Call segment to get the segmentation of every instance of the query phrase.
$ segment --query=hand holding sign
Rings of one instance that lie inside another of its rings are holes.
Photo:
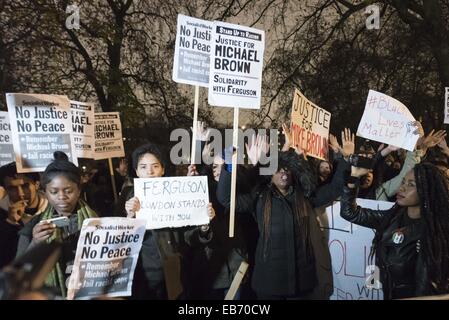
[[[140,210],[140,202],[138,198],[136,197],[134,197],[125,202],[125,209],[127,213],[127,218],[134,218],[136,214],[136,212]]]

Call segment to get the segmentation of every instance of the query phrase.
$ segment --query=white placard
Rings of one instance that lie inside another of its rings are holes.
[[[264,31],[243,26],[216,21],[214,21],[212,36],[212,43],[210,65],[210,72],[208,96],[208,103],[213,106],[234,107],[256,109],[260,109],[263,60],[265,37]]]
[[[0,166],[2,166],[15,161],[15,158],[13,146],[11,128],[9,119],[9,115],[7,111],[0,111]]]
[[[94,159],[97,160],[118,157],[124,157],[125,155],[122,136],[122,130],[119,112],[105,112],[101,113],[95,113],[94,118],[95,116],[94,124],[95,128],[94,135],[95,142]]]
[[[170,227],[179,227],[193,225],[202,225],[210,223],[207,211],[207,205],[209,202],[207,176],[188,176],[186,177],[139,178],[134,180],[134,194],[139,199],[141,208],[136,215],[139,219],[143,219],[147,221],[146,229],[156,229]]]
[[[410,151],[414,150],[417,141],[419,137],[419,132],[415,124],[415,119],[406,106],[399,101],[387,95],[370,89],[363,115],[357,130],[357,135],[364,138],[399,147]]]
[[[66,96],[39,94],[7,93],[6,95],[16,160],[17,170],[20,173],[44,171],[46,167],[53,159],[53,152],[60,151],[66,153],[70,161],[77,165],[77,158],[74,151],[75,147],[71,138],[72,128],[70,105],[70,101]]]
[[[211,34],[213,23],[209,21],[178,14],[177,25],[177,30],[172,78],[175,82],[208,87],[209,81],[210,55],[211,49]]]
[[[72,273],[69,280],[68,299],[84,299],[102,296],[113,297],[131,295],[132,282],[145,231],[145,221],[136,219],[120,218],[92,218],[84,220],[77,246],[76,254]]]
[[[331,206],[327,207],[325,215],[326,219],[320,219],[321,224],[329,234],[329,248],[331,255],[334,289],[331,300],[383,300],[383,293],[381,289],[381,283],[377,282],[374,287],[374,281],[379,281],[378,269],[374,267],[374,258],[372,264],[369,256],[374,236],[374,230],[351,223],[340,217],[340,202],[336,202]],[[362,207],[371,209],[382,210],[388,210],[395,204],[390,202],[370,200],[366,199],[357,199],[357,204]]]
[[[94,142],[94,105],[90,103],[81,102],[75,101],[70,101],[72,116],[72,134],[74,142],[76,155],[79,158],[93,158]]]

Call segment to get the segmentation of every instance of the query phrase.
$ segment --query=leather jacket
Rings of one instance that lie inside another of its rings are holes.
[[[388,210],[374,210],[360,207],[356,205],[357,188],[350,188],[345,185],[341,201],[341,217],[352,223],[366,227],[375,229],[377,233],[383,230],[382,236],[377,244],[376,257],[376,265],[379,269],[380,273],[380,280],[382,284],[384,295],[384,299],[397,299],[409,297],[429,295],[432,294],[428,276],[427,267],[419,249],[418,251],[420,241],[422,246],[422,240],[424,236],[424,225],[422,219],[412,219],[408,217],[406,209],[396,205]]]

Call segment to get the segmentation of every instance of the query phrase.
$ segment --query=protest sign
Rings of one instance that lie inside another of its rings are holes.
[[[46,167],[53,159],[53,152],[60,151],[66,153],[70,161],[77,165],[77,158],[74,153],[75,147],[71,138],[72,128],[69,99],[65,96],[38,94],[7,93],[6,95],[11,127],[17,170],[19,173],[44,171]]]
[[[212,22],[178,14],[177,23],[177,30],[172,78],[175,82],[206,87],[208,87],[209,81],[209,75],[210,59]]]
[[[104,296],[112,297],[121,296],[130,296],[134,274],[145,231],[145,221],[136,219],[120,218],[92,218],[84,220],[78,242],[74,264],[68,287],[68,299],[83,299]]]
[[[328,158],[328,142],[331,113],[319,107],[315,104],[307,99],[299,90],[295,89],[292,107],[291,120],[291,132],[293,140],[293,144],[300,147],[309,156],[324,160]]]
[[[0,166],[2,166],[15,161],[15,157],[13,147],[11,129],[9,118],[9,115],[7,111],[0,111]]]
[[[72,137],[74,141],[75,151],[76,157],[81,158],[93,158],[94,136],[94,105],[90,103],[87,103],[75,101],[70,101],[72,116]]]
[[[334,288],[331,300],[379,300],[383,299],[383,295],[381,287],[378,268],[374,266],[374,259],[372,263],[369,256],[374,236],[374,230],[353,224],[340,217],[340,202],[335,202],[333,205],[326,208],[324,216],[319,219],[321,225],[328,234],[329,244],[329,248],[331,256]],[[357,199],[357,204],[362,207],[371,209],[382,210],[390,209],[394,203],[388,202],[363,199]]]
[[[118,157],[125,157],[122,135],[122,131],[119,112],[104,112],[102,113],[95,113],[94,130],[95,147],[94,158],[96,160]]]
[[[411,151],[413,151],[419,136],[419,131],[416,125],[415,119],[406,106],[399,101],[382,93],[370,89],[363,115],[358,127],[357,135],[364,138],[399,147]]]
[[[215,106],[247,108],[256,109],[260,109],[262,73],[264,48],[264,31],[239,25],[215,21],[213,25],[208,97],[209,104]]]
[[[445,124],[449,124],[449,87],[445,87],[445,97],[444,118],[444,122]]]
[[[201,225],[210,223],[207,211],[207,206],[209,202],[208,193],[208,185],[206,176],[188,176],[186,177],[140,178],[134,180],[134,193],[140,202],[140,208],[136,216],[140,219],[145,219],[147,222],[146,229],[156,229],[168,227],[179,227],[191,225]]]

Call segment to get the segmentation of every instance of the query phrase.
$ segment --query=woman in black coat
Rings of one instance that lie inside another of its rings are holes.
[[[436,166],[429,163],[423,163],[415,166],[404,178],[396,196],[396,203],[390,210],[372,210],[359,207],[355,201],[358,191],[356,187],[359,177],[366,173],[366,169],[352,167],[352,173],[344,190],[341,202],[341,217],[353,223],[375,229],[376,233],[370,256],[372,261],[374,254],[377,267],[380,272],[380,279],[373,279],[382,282],[384,299],[394,299],[446,293],[449,291],[449,200],[447,180]]]

